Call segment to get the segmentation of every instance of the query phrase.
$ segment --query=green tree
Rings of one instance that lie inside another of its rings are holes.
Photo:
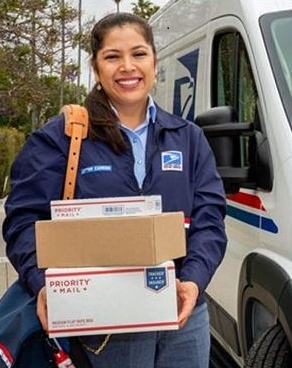
[[[143,18],[148,21],[152,15],[156,13],[159,9],[159,6],[156,5],[150,1],[146,0],[137,0],[137,2],[135,3],[131,3],[133,13]]]
[[[1,0],[0,5],[0,54],[1,58],[0,69],[0,124],[14,126],[30,123],[32,131],[42,123],[41,118],[43,114],[43,102],[49,98],[50,92],[43,87],[43,76],[52,75],[59,77],[59,86],[55,87],[59,91],[61,87],[61,81],[65,84],[76,77],[79,70],[71,60],[62,58],[65,49],[70,48],[76,44],[76,32],[73,25],[78,15],[77,10],[63,1],[59,0]],[[65,36],[62,40],[62,26],[65,31]]]
[[[89,55],[91,55],[91,32],[93,28],[96,23],[96,18],[93,16],[85,21],[83,24],[83,30],[80,36],[81,48],[84,51]]]
[[[49,120],[52,117],[58,114],[60,109],[59,102],[59,93],[58,89],[60,81],[58,77],[49,75],[41,77],[42,88],[48,92],[42,102],[42,109],[41,120],[45,122]],[[78,90],[78,86],[74,83],[69,82],[71,81],[66,81],[64,85],[64,104],[72,104],[76,103],[83,102],[87,94],[86,88],[82,84],[79,88],[80,100],[79,102]]]

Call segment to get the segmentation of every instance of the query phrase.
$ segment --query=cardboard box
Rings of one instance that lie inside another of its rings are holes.
[[[158,214],[162,212],[161,197],[159,194],[154,196],[115,197],[107,198],[79,199],[75,200],[65,200],[51,201],[51,218],[60,220],[74,218],[88,218],[122,216],[137,216]]]
[[[147,331],[178,329],[177,304],[175,282],[175,271],[173,262],[166,263],[153,267],[88,268],[60,269],[47,269],[46,274],[46,281],[49,337],[74,336]]]
[[[40,221],[36,222],[36,241],[38,266],[41,268],[115,266],[156,265],[166,261],[185,256],[186,252],[186,245],[184,225],[184,216],[182,212],[175,212],[148,216],[78,219]]]

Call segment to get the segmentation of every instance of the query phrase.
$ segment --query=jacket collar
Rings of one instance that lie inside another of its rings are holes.
[[[162,127],[168,129],[178,129],[187,125],[187,121],[177,116],[171,114],[167,112],[161,108],[155,103],[156,109],[156,122]]]
[[[153,100],[152,96],[149,93],[148,98],[148,104],[146,110],[146,117],[145,121],[141,124],[145,125],[143,124],[147,123],[147,126],[150,122],[154,123],[156,120],[156,105]],[[113,104],[109,99],[108,101],[110,106],[113,111],[118,118],[118,112],[116,108],[115,108]],[[123,125],[123,122],[120,123]],[[138,127],[139,129],[139,126]]]

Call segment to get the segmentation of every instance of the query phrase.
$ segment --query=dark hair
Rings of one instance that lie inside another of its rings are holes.
[[[122,134],[118,126],[118,120],[115,114],[109,104],[107,96],[103,89],[99,90],[95,86],[84,101],[88,111],[90,124],[89,137],[94,140],[98,139],[108,143],[116,153],[120,153],[127,148],[127,147]],[[133,25],[137,26],[137,31],[141,33],[146,41],[151,47],[156,58],[156,53],[152,30],[149,24],[143,19],[131,13],[115,13],[106,16],[96,23],[91,34],[91,48],[92,52],[91,59],[91,63],[94,70],[97,71],[97,52],[103,47],[103,43],[106,36],[114,27],[122,27],[127,24]]]

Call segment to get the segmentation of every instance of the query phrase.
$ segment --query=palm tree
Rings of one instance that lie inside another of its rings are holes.
[[[121,0],[114,0],[115,4],[116,4],[117,10],[115,11],[119,12],[119,4]]]
[[[63,106],[64,102],[64,94],[65,76],[65,28],[65,20],[64,16],[65,14],[64,10],[65,6],[65,0],[61,0],[61,76],[60,95],[60,108]]]
[[[77,84],[77,102],[80,103],[81,101],[80,85],[81,83],[81,41],[82,23],[81,25],[82,17],[82,0],[79,0],[78,15],[78,31],[79,35],[78,44],[78,65]]]
[[[139,0],[135,3],[131,3],[133,13],[143,18],[148,21],[151,16],[156,12],[158,11],[159,7],[150,1],[146,0]]]

